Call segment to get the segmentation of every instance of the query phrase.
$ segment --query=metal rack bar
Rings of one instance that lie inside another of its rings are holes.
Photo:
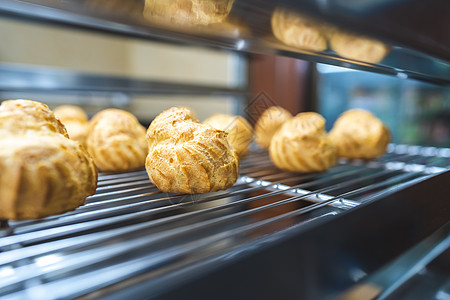
[[[54,217],[46,218],[50,221],[37,225],[41,228],[59,226],[67,224],[67,219],[73,216],[68,222],[71,223],[76,223],[97,218],[104,218],[109,216],[113,212],[120,212],[127,208],[138,207],[142,210],[144,206],[150,204],[150,208],[159,202],[167,205],[149,210],[150,215],[176,209],[198,203],[203,203],[227,197],[237,196],[248,192],[260,190],[270,190],[268,186],[263,184],[251,189],[241,189],[234,192],[220,194],[217,196],[204,197],[186,201],[179,201],[175,198],[185,197],[179,196],[172,197],[164,194],[150,193],[126,197],[116,198],[110,202],[117,206],[102,208],[94,207],[92,212],[85,212],[91,207],[81,207],[75,212],[71,212],[64,214],[62,218]],[[210,209],[211,211],[220,209],[224,209],[248,203],[257,200],[282,194],[289,195],[289,191],[294,191],[295,197],[299,194],[298,190],[303,188],[302,193],[306,196],[312,196],[316,194],[347,186],[356,182],[365,180],[389,174],[395,174],[397,170],[381,170],[374,174],[368,175],[351,180],[353,181],[335,184],[322,189],[316,189],[313,193],[309,192],[305,193],[304,189],[316,184],[325,183],[331,179],[324,178],[300,184],[290,187],[283,186],[281,189],[279,183],[272,186],[278,186],[273,192],[262,195],[244,199],[221,205],[215,207]],[[315,197],[308,197],[308,201],[322,201],[322,199]],[[341,173],[336,176],[332,176],[332,178],[340,177],[345,179],[346,175]],[[126,202],[131,199],[140,200],[129,203]],[[154,199],[148,200],[149,196],[155,196]],[[291,182],[299,179],[294,178]],[[244,180],[246,185],[248,180]],[[177,204],[172,204],[171,200]],[[204,212],[207,210],[203,210],[199,212]],[[350,172],[355,174],[358,172]]]
[[[59,263],[58,267],[63,269],[67,272],[73,270],[73,268],[82,268],[90,265],[96,262],[100,259],[105,260],[127,252],[131,251],[135,248],[148,247],[152,244],[159,242],[163,239],[172,238],[171,234],[166,232],[162,235],[160,235],[158,240],[158,235],[153,235],[153,240],[146,237],[135,240],[132,243],[122,244],[112,248],[107,245],[103,247],[98,247],[92,250],[87,251],[82,254],[75,254],[75,257],[71,259],[67,255],[65,258],[63,263]],[[273,223],[291,216],[303,213],[311,208],[306,208],[301,210],[289,213],[267,220],[255,223],[247,226],[241,227],[236,230],[219,234],[220,239],[229,238],[242,233],[259,228],[265,225]],[[43,275],[42,273],[39,273],[23,271],[24,274],[28,274],[28,276],[23,276],[18,280],[23,281]],[[193,250],[209,245],[210,243],[217,242],[217,240],[207,236],[208,243],[204,244],[199,241],[195,241],[195,246]],[[51,248],[51,243],[46,245],[45,253],[51,254],[54,250]],[[183,234],[186,232],[180,232],[179,228],[173,230],[173,234]],[[26,249],[39,255],[38,249],[31,249]],[[188,249],[184,244],[183,247],[177,247],[183,250],[183,254]],[[185,229],[190,233],[198,228],[191,228]],[[156,261],[153,260],[153,263],[160,263],[164,259],[160,259]],[[72,247],[80,245],[74,240]],[[21,268],[28,269],[27,267],[16,268],[20,274]],[[13,284],[16,282],[6,281],[5,284]],[[174,251],[167,251],[173,255]],[[23,259],[26,257],[23,256],[18,259]],[[54,272],[54,269],[49,269],[53,272]],[[213,221],[218,223],[218,220]],[[0,288],[5,286],[0,285]],[[203,226],[199,224],[198,227]]]
[[[99,193],[88,199],[87,204],[72,212],[38,221],[11,222],[6,231],[7,236],[0,238],[0,296],[21,297],[35,288],[50,289],[49,297],[76,297],[142,274],[157,281],[174,271],[192,264],[201,263],[216,255],[220,255],[252,245],[268,236],[275,236],[293,226],[306,226],[341,214],[363,204],[369,203],[434,176],[439,173],[428,174],[424,169],[389,168],[385,166],[394,160],[409,164],[418,162],[434,164],[437,160],[425,160],[423,155],[400,153],[396,147],[391,147],[388,154],[376,161],[365,163],[356,161],[340,164],[323,173],[301,174],[282,172],[276,169],[263,171],[253,166],[267,160],[267,153],[250,154],[242,163],[242,174],[235,186],[226,191],[201,195],[177,195],[161,193],[146,179],[146,171],[137,171],[124,174],[99,174]],[[76,284],[68,289],[57,289],[58,284],[79,280],[85,284]],[[448,164],[450,158],[444,155],[439,164]],[[109,270],[113,272],[107,276],[97,276]]]

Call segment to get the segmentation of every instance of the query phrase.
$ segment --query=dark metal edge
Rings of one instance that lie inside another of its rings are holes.
[[[331,299],[335,297],[392,261],[409,249],[420,242],[450,220],[450,204],[445,187],[450,181],[450,170],[384,197],[328,219],[321,220],[309,226],[299,226],[283,233],[279,238],[225,260],[211,260],[208,264],[190,268],[188,272],[181,273],[156,291],[150,288],[149,282],[143,282],[109,295],[102,295],[101,298],[116,299],[133,296],[143,298],[164,299]]]

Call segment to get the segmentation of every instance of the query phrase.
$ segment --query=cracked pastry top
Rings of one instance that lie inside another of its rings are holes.
[[[98,168],[103,171],[123,171],[141,168],[144,166],[147,153],[146,131],[133,114],[123,110],[110,108],[101,111],[95,115],[90,122],[87,139],[87,148]]]
[[[253,132],[252,128],[250,124],[246,119],[241,116],[236,116],[225,114],[214,114],[203,122],[204,124],[208,124],[218,129],[228,132],[228,142],[237,153],[240,158],[244,157],[247,153],[253,136]]]
[[[338,149],[339,156],[347,158],[351,158],[370,159],[375,158],[385,153],[388,145],[391,139],[390,131],[379,119],[369,112],[361,109],[354,109],[345,112],[337,119],[330,133],[330,137]]]
[[[297,115],[283,124],[279,131],[276,132],[271,141],[269,150],[270,156],[275,165],[281,169],[298,172],[305,172],[322,171],[326,170],[335,164],[337,160],[337,151],[335,146],[329,137],[325,130],[325,119],[319,114],[313,112],[298,113]]]
[[[64,127],[47,106],[41,103],[29,100],[9,100],[3,102],[0,108],[0,218],[15,220],[35,219],[66,212],[74,209],[83,204],[87,196],[94,195],[97,185],[97,170],[92,159],[84,148],[76,141],[70,140]]]
[[[151,181],[163,192],[186,193],[204,193],[227,189],[237,181],[239,167],[238,156],[228,142],[226,132],[215,128],[210,125],[198,123],[191,110],[183,107],[174,107],[164,111],[156,117],[149,127],[147,133],[149,151],[146,161],[146,169]]]
[[[258,145],[264,149],[268,149],[272,138],[276,131],[278,131],[284,123],[288,120],[292,118],[292,114],[283,108],[279,106],[272,106],[265,110],[259,118],[254,127],[255,133],[255,141]]]
[[[58,120],[59,119],[65,126],[70,138],[79,142],[86,147],[87,132],[89,125],[88,117],[84,110],[77,106],[69,105],[64,105],[56,107],[53,112]]]

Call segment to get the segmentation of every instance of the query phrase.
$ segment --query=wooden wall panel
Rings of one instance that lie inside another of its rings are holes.
[[[264,106],[269,106],[270,104],[282,106],[294,115],[302,111],[307,110],[309,106],[307,97],[310,97],[309,76],[312,64],[305,61],[284,57],[264,55],[252,55],[249,60],[249,83],[253,101],[250,101],[250,106],[247,113],[251,115],[250,120],[254,121],[261,112],[261,104],[259,110],[254,103],[258,102],[258,97],[262,98],[261,95],[264,94]]]

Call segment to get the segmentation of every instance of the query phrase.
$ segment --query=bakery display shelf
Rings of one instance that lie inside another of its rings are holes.
[[[248,92],[245,88],[181,83],[164,81],[146,80],[128,77],[124,77],[109,75],[82,73],[58,68],[44,67],[39,67],[27,65],[0,63],[0,90],[4,92],[18,92],[25,93],[29,92],[52,93],[85,93],[96,92],[110,94],[118,93],[121,94],[155,94],[178,95],[216,95],[227,96],[246,97]]]
[[[365,290],[367,293],[371,293],[379,299],[387,300],[392,299],[444,299],[449,295],[450,281],[448,275],[448,271],[450,260],[450,221],[425,239],[389,264],[365,279],[344,293],[343,299],[351,299],[351,295]]]
[[[94,1],[98,6],[90,5],[90,1],[73,0],[69,1],[31,0],[6,0],[0,2],[0,16],[14,18],[25,21],[35,21],[117,34],[133,37],[189,45],[197,45],[247,53],[258,53],[282,55],[320,63],[325,63],[355,69],[397,76],[401,78],[411,78],[445,85],[450,83],[450,49],[448,34],[443,33],[442,29],[449,25],[447,16],[450,9],[447,0],[434,0],[423,8],[418,0],[398,1],[364,1],[363,4],[353,5],[354,1],[267,1],[239,0],[234,2],[228,21],[210,26],[165,26],[145,18],[142,13],[145,1],[135,1],[134,10],[129,10],[125,2],[116,1],[113,3]],[[342,27],[380,40],[392,47],[389,53],[380,63],[369,63],[340,57],[333,51],[314,52],[287,46],[275,39],[270,28],[270,17],[275,5],[284,5],[296,10],[311,15]],[[426,16],[429,23],[426,27],[423,22],[412,22],[409,16],[413,10],[407,9],[421,7],[421,16]],[[406,10],[410,13],[402,13],[402,9]]]
[[[449,183],[450,149],[399,145],[390,145],[387,154],[373,161],[343,160],[326,172],[305,174],[284,172],[274,167],[266,152],[254,151],[242,161],[239,179],[233,187],[225,191],[205,194],[185,195],[162,193],[150,182],[144,170],[122,173],[100,173],[96,195],[88,197],[85,204],[74,211],[40,220],[2,222],[0,234],[0,297],[7,299],[38,298],[44,294],[46,299],[76,298],[99,298],[122,299],[126,297],[176,299],[205,297],[246,299],[249,295],[270,296],[284,286],[282,297],[296,295],[329,297],[341,293],[423,239],[448,221],[448,207],[444,185]],[[221,286],[224,278],[236,288]],[[434,197],[426,197],[432,190]],[[308,256],[311,250],[316,255]]]

